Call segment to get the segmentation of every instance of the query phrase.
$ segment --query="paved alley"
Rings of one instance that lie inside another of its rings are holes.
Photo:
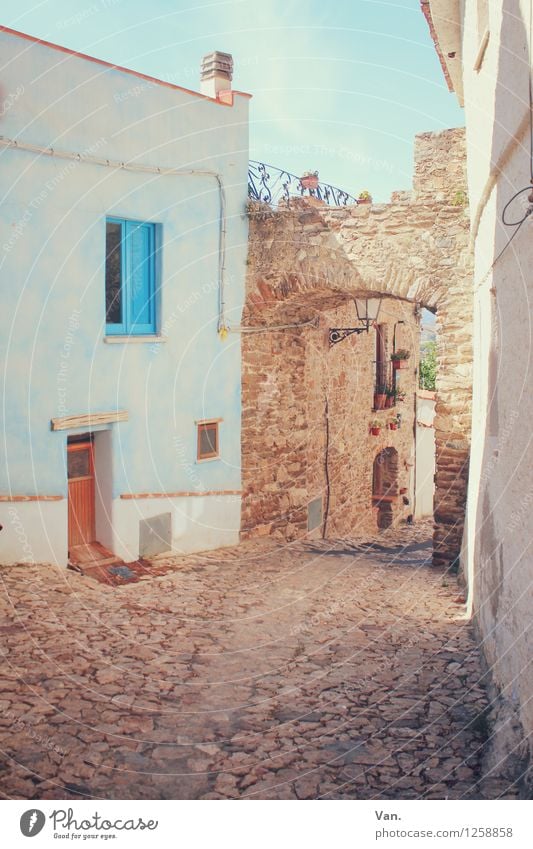
[[[123,587],[110,587],[73,572],[47,566],[2,567],[2,647],[6,669],[0,694],[3,761],[0,771],[0,790],[4,798],[148,798],[171,799],[214,798],[309,799],[481,798],[478,782],[481,748],[487,733],[486,700],[480,662],[455,579],[431,567],[430,528],[424,524],[385,534],[371,547],[363,542],[300,542],[282,547],[270,541],[246,543],[237,548],[169,560],[170,572]],[[514,791],[501,788],[501,796],[512,797]]]

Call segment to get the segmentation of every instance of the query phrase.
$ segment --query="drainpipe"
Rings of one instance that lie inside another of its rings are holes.
[[[417,399],[418,401],[417,395],[419,384],[419,379],[420,357],[415,372],[415,388],[413,404],[414,411],[413,432],[414,445],[413,484],[413,522],[415,521],[417,497],[417,406],[418,408]],[[418,339],[420,339],[420,320],[421,322],[420,312],[415,305],[415,316],[418,329]],[[420,341],[418,350],[420,351]]]

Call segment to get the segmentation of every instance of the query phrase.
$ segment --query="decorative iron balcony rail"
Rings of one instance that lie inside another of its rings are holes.
[[[357,199],[340,188],[321,182],[314,188],[307,188],[302,185],[301,178],[289,172],[261,162],[251,160],[249,164],[248,177],[248,195],[250,199],[267,203],[275,207],[280,202],[289,202],[291,198],[312,197],[322,201],[328,205],[340,207],[358,203]]]

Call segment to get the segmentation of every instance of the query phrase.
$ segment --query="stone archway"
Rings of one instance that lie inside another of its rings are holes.
[[[436,312],[438,373],[435,427],[436,439],[436,477],[434,543],[434,564],[450,566],[458,560],[463,529],[469,454],[471,406],[471,336],[472,302],[468,210],[461,205],[466,185],[464,130],[451,130],[435,134],[427,133],[417,137],[415,148],[415,175],[413,192],[395,192],[390,204],[333,208],[292,200],[290,206],[273,210],[260,203],[250,205],[250,234],[246,302],[242,324],[258,327],[315,321],[316,325],[294,330],[287,355],[293,358],[296,371],[304,368],[296,352],[304,350],[304,340],[311,332],[320,333],[319,315],[332,309],[346,309],[348,322],[354,294],[364,292],[379,293],[396,307],[415,310],[422,305]],[[251,442],[247,409],[254,413],[248,394],[258,357],[268,364],[269,351],[258,351],[258,336],[244,336],[243,357],[244,370],[243,467],[245,491],[261,485],[247,479],[246,448]],[[253,516],[248,516],[248,527],[253,526]]]

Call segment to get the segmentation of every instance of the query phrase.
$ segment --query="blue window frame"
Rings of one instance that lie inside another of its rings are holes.
[[[106,253],[105,276],[106,320],[106,335],[152,335],[156,333],[156,225],[112,217],[107,217],[106,222]]]

